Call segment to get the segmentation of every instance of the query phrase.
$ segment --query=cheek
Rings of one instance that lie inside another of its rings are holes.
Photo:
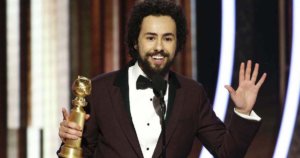
[[[175,53],[174,53],[170,55],[168,61],[170,61],[174,60],[175,56]]]
[[[165,43],[166,48],[165,46],[165,48],[169,50],[167,51],[174,52],[175,52],[177,45],[176,46],[176,41],[168,43]]]
[[[150,44],[139,44],[138,50],[140,55],[143,56],[145,56],[146,53],[150,51],[151,51],[152,48]]]
[[[176,52],[176,46],[172,45],[171,46],[167,48],[167,50],[170,54],[170,58],[172,58],[172,60],[175,56]]]

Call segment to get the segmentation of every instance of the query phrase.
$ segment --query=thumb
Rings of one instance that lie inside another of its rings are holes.
[[[88,120],[90,117],[90,115],[88,114],[85,115],[85,120]]]
[[[234,95],[235,94],[235,90],[230,86],[228,85],[223,86],[227,89],[230,94],[230,95]]]
[[[69,115],[66,109],[64,108],[62,108],[63,120],[68,120]]]

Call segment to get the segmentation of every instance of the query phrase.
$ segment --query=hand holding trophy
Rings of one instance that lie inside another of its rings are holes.
[[[76,97],[72,102],[73,107],[69,116],[68,120],[77,124],[83,129],[84,125],[86,112],[85,112],[83,108],[87,105],[87,103],[85,99],[86,96],[90,95],[91,91],[91,80],[85,77],[79,76],[78,77],[73,83],[72,88],[73,93]],[[59,156],[63,158],[81,158],[82,156],[81,142],[82,138],[77,138],[79,139],[66,139],[65,143],[61,148],[61,152],[60,150]]]

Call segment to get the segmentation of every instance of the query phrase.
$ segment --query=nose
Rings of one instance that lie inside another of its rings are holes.
[[[163,50],[163,47],[162,40],[157,40],[155,47],[155,51],[159,52],[159,51]]]

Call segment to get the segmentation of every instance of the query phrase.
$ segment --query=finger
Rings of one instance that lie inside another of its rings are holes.
[[[261,87],[265,80],[267,76],[267,75],[268,74],[264,73],[256,85],[257,88],[259,89]]]
[[[241,83],[244,79],[244,74],[245,76],[244,72],[245,74],[244,68],[245,70],[245,65],[243,61],[240,66],[239,77],[239,83]]]
[[[61,138],[61,141],[64,143],[66,143],[66,139],[65,138]]]
[[[90,115],[88,114],[85,115],[85,120],[88,120],[90,117]]]
[[[63,120],[68,120],[69,115],[66,109],[64,108],[62,108]]]
[[[64,142],[64,139],[77,139],[81,137],[82,137],[82,132],[80,131],[69,128],[67,128],[63,126],[62,125],[59,129],[59,136]]]
[[[250,75],[251,77],[250,73],[251,75],[251,60],[248,60],[246,68],[246,72],[245,77],[246,80],[250,80]]]
[[[69,139],[70,137],[66,135],[67,131],[66,133],[66,128],[62,126],[59,128],[59,137],[62,138],[60,139],[64,141],[65,139]],[[78,137],[76,136],[74,137],[73,135],[73,138]]]
[[[75,135],[70,134],[65,132],[60,131],[59,134],[59,135],[62,140],[69,139],[74,139],[74,140],[79,138],[81,138]]]
[[[82,136],[82,132],[75,129],[68,128],[64,127],[62,127],[61,130],[63,133],[67,133],[71,135],[75,135],[77,137],[81,137]]]
[[[82,129],[77,123],[73,122],[70,122],[70,120],[67,124],[67,127],[78,130],[82,130]]]
[[[255,83],[255,82],[257,78],[259,68],[259,64],[256,63],[255,66],[251,79],[251,81]]]
[[[231,95],[235,95],[235,91],[231,86],[227,85],[223,86],[227,89],[230,94]]]
[[[73,122],[67,121],[63,121],[61,124],[61,126],[68,128],[79,130],[81,130],[81,127],[77,124]]]
[[[78,139],[79,137],[80,136],[69,134],[66,132],[66,128],[62,126],[59,128],[59,136],[62,141],[65,142],[66,139]]]

